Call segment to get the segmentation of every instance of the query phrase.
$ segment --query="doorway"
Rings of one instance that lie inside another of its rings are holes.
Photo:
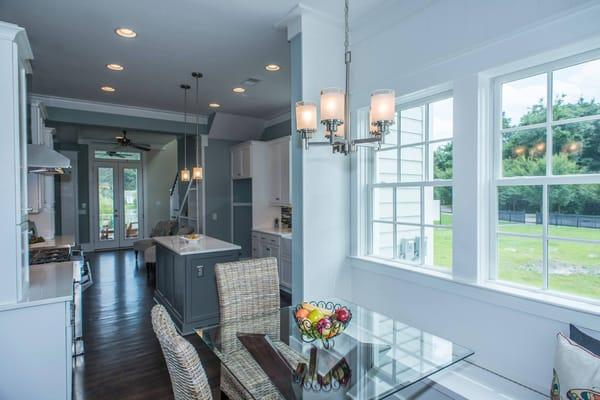
[[[143,227],[142,164],[141,153],[132,151],[111,151],[95,150],[93,166],[93,197],[94,201],[93,220],[93,236],[96,249],[122,248],[131,247],[134,241],[142,237]]]
[[[61,234],[73,236],[76,243],[80,243],[79,234],[79,212],[78,189],[78,152],[74,151],[67,151],[61,150],[60,152],[71,160],[71,169],[67,172],[59,177],[60,185],[60,220]]]

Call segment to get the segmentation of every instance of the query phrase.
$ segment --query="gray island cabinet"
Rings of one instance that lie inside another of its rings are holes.
[[[184,336],[193,332],[195,328],[209,326],[219,322],[219,309],[214,266],[218,263],[237,261],[241,250],[240,246],[203,235],[199,240],[189,242],[177,236],[159,237],[153,238],[157,246],[156,261],[156,279],[155,300],[167,309],[177,327]]]

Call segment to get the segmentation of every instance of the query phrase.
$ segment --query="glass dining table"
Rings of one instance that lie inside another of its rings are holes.
[[[345,329],[337,336],[324,343],[321,339],[312,340],[304,335],[295,320],[296,307],[288,307],[258,314],[251,318],[237,320],[206,328],[195,331],[222,363],[222,372],[232,377],[236,383],[254,399],[383,399],[394,395],[412,385],[473,355],[473,351],[450,341],[349,302],[335,299],[329,302],[329,306],[345,305],[352,313],[352,318]]]

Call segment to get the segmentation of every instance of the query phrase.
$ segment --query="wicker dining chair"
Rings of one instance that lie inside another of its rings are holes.
[[[280,321],[279,316],[280,298],[277,262],[276,258],[262,258],[226,263],[215,264],[215,270],[219,303],[220,321],[223,326],[221,334],[222,353],[232,355],[228,363],[229,367],[236,365],[237,376],[243,381],[245,387],[250,388],[255,398],[268,399],[280,399],[277,391],[261,368],[246,351],[238,351],[242,345],[236,337],[238,331],[267,333],[276,346],[294,366],[304,360],[284,343],[280,341]],[[221,389],[230,399],[249,399],[253,398],[227,369],[222,365],[221,372]],[[262,318],[257,318],[258,313]]]
[[[189,342],[179,335],[166,309],[161,305],[155,305],[151,312],[153,329],[159,341],[167,366],[171,380],[175,400],[212,400],[212,393],[203,367],[195,349]]]

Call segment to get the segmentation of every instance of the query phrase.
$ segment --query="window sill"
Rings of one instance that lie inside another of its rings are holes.
[[[444,291],[459,296],[534,315],[565,323],[572,323],[579,326],[600,332],[600,306],[589,303],[547,294],[517,288],[493,282],[476,283],[457,280],[450,274],[384,260],[366,256],[360,257],[348,257],[352,267],[410,282],[437,290]]]

